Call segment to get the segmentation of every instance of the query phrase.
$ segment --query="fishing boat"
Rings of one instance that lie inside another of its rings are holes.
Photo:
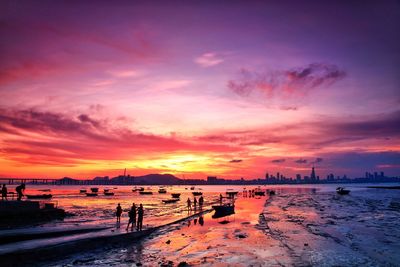
[[[235,213],[234,210],[234,204],[224,204],[220,205],[215,205],[211,207],[215,210],[215,212],[212,216],[212,218],[219,218],[227,216]]]
[[[268,194],[271,196],[275,195],[277,193],[273,190],[268,190]]]
[[[139,194],[146,195],[150,195],[154,193],[150,191],[149,191],[139,191]]]
[[[113,196],[114,194],[114,192],[107,191],[107,193],[105,190],[104,195],[107,196]]]
[[[226,193],[227,197],[227,198],[231,199],[235,197],[238,193],[238,191],[234,191],[233,189],[227,189]]]
[[[203,194],[204,193],[196,191],[191,193],[195,196],[199,196]]]
[[[196,188],[193,186],[189,188],[191,189],[189,190],[194,190]]]
[[[40,194],[38,195],[27,195],[25,196],[29,199],[50,199],[52,198],[52,194]]]
[[[158,193],[163,194],[167,193],[167,190],[166,189],[161,187],[160,189],[159,187]]]
[[[255,196],[265,196],[265,192],[261,190],[255,190],[254,193]]]
[[[172,198],[180,198],[180,195],[182,194],[178,193],[172,193],[171,196],[172,194]]]
[[[86,193],[88,191],[85,189],[80,189],[80,193]]]
[[[90,188],[91,192],[96,193],[98,192],[99,188],[93,187],[95,188]]]
[[[336,190],[337,193],[341,195],[346,195],[350,193],[350,190],[346,190],[346,189],[342,187],[338,187]]]
[[[179,199],[166,199],[161,201],[166,204],[171,203],[177,203],[175,202],[179,201]]]
[[[98,196],[98,194],[93,192],[89,193],[88,191],[86,194],[86,196],[91,197]]]

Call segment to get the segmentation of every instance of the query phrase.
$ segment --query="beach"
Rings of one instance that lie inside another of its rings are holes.
[[[235,201],[235,213],[225,217],[213,218],[212,203],[218,202],[219,193],[224,193],[228,187],[203,186],[202,190],[206,203],[202,210],[186,211],[186,197],[192,197],[190,189],[180,188],[185,197],[177,204],[169,205],[162,205],[158,202],[161,195],[148,196],[146,202],[142,196],[137,196],[149,207],[148,203],[156,203],[157,210],[164,211],[155,216],[154,209],[145,214],[145,229],[154,229],[141,237],[125,240],[129,234],[125,229],[128,220],[124,215],[119,229],[115,227],[114,216],[107,217],[96,224],[95,218],[85,221],[82,213],[67,219],[63,222],[53,222],[40,225],[41,229],[50,229],[56,225],[68,226],[72,223],[87,227],[98,225],[110,227],[102,232],[104,242],[91,242],[77,253],[66,254],[50,260],[31,262],[26,266],[361,266],[395,266],[399,264],[400,258],[396,253],[400,248],[400,231],[397,223],[400,213],[398,206],[400,202],[398,190],[391,190],[370,188],[360,185],[349,186],[351,194],[342,196],[337,194],[333,185],[306,185],[302,186],[263,186],[262,189],[273,188],[277,195],[249,197],[242,195],[239,186],[232,187],[240,192]],[[124,189],[126,193],[121,199],[130,199],[136,196]],[[112,235],[117,236],[113,243],[105,241]],[[88,234],[91,238],[99,236],[98,232]],[[178,191],[177,187],[169,190]]]

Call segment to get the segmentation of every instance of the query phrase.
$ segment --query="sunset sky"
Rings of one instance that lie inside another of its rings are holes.
[[[389,175],[400,175],[400,1],[179,1],[0,1],[0,177],[63,177],[90,178],[100,175],[119,175],[125,167],[132,176],[153,173],[171,173],[181,178],[204,178],[208,175],[230,178],[255,178],[278,172],[290,177],[298,173],[309,175],[311,166],[316,165],[318,175],[324,178],[329,173],[354,177],[364,176],[365,171],[383,171]]]

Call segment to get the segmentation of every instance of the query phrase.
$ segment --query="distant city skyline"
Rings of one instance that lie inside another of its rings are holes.
[[[228,179],[264,177],[266,172],[281,173],[291,177],[310,175],[310,168],[314,165],[320,178],[333,173],[340,176],[363,177],[366,171],[395,176],[400,175],[400,38],[399,1],[382,1],[290,1],[178,1],[119,1],[115,2],[101,1],[0,1],[0,36],[0,177],[71,177],[118,176],[125,167],[134,176],[152,173],[170,173],[183,179],[204,178],[211,175]]]

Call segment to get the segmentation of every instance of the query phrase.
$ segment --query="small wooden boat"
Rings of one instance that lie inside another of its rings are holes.
[[[80,189],[80,193],[86,193],[88,191],[85,189]]]
[[[193,186],[189,188],[191,189],[189,190],[194,190],[196,188]]]
[[[172,198],[180,198],[180,195],[182,194],[178,193],[172,193],[171,196],[172,194]]]
[[[346,189],[342,187],[338,187],[336,190],[337,193],[341,195],[346,195],[350,193],[350,190],[346,190]]]
[[[52,194],[40,194],[38,195],[27,195],[25,196],[29,199],[50,199],[52,198]]]
[[[139,191],[139,194],[146,195],[150,195],[154,193],[150,191],[149,191]]]
[[[113,196],[114,194],[114,192],[106,191],[104,191],[104,195],[107,196]]]
[[[167,190],[164,188],[159,188],[158,193],[163,194],[167,193]]]
[[[104,192],[109,192],[110,190],[111,189],[106,189],[108,188],[104,189]]]
[[[91,192],[96,193],[98,192],[99,188],[90,188]]]
[[[95,193],[91,192],[93,193],[86,193],[86,196],[90,197],[99,196],[97,195],[99,194]]]
[[[197,192],[193,192],[191,193],[195,196],[199,196],[203,194],[204,193],[200,192],[196,191]]]
[[[268,193],[271,197],[272,196],[276,194],[277,193],[273,190],[269,190]]]
[[[166,199],[161,201],[166,204],[171,203],[177,203],[175,202],[179,201],[179,199]]]
[[[235,213],[234,210],[234,205],[228,204],[225,204],[221,205],[215,205],[211,207],[215,210],[215,212],[212,216],[212,218],[219,218],[227,216]]]

